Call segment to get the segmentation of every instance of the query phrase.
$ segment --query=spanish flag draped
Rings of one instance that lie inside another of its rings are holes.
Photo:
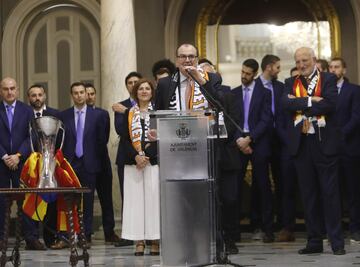
[[[56,163],[55,172],[55,177],[59,187],[81,187],[79,180],[68,161],[64,157],[62,151],[58,150],[55,156]],[[26,161],[22,170],[20,178],[23,184],[28,187],[36,187],[38,184],[39,176],[42,166],[42,157],[41,153],[33,152]],[[33,219],[38,221],[43,219],[46,213],[48,200],[48,196],[42,196],[38,194],[30,193],[25,195],[25,199],[23,205],[23,212]],[[66,217],[66,204],[63,195],[59,194],[57,197],[58,221],[57,229],[61,231],[66,231],[69,227],[67,218]],[[74,216],[74,223],[75,231],[78,232],[80,228],[79,225],[77,213],[77,207],[73,205],[72,209]]]

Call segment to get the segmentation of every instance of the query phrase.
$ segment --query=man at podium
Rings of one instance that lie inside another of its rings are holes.
[[[177,48],[176,63],[177,71],[171,76],[165,77],[159,80],[156,91],[155,110],[175,110],[179,111],[194,110],[199,110],[208,108],[208,103],[205,97],[200,90],[200,86],[203,86],[206,91],[218,100],[222,100],[221,79],[217,74],[203,72],[198,66],[198,49],[194,46],[190,44],[182,44]],[[194,77],[196,81],[193,80]]]

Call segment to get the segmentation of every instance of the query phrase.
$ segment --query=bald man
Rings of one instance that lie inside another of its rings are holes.
[[[310,254],[323,252],[323,244],[322,239],[324,232],[328,234],[334,255],[345,255],[344,242],[341,226],[341,217],[338,178],[338,144],[339,138],[335,114],[337,98],[336,75],[319,71],[316,66],[316,58],[314,52],[311,48],[303,47],[296,50],[294,57],[297,69],[301,72],[299,76],[288,78],[285,82],[285,88],[282,100],[285,109],[291,114],[287,129],[287,136],[289,140],[289,150],[293,157],[303,201],[308,238],[306,247],[299,250],[299,254]]]
[[[0,188],[15,188],[19,187],[20,176],[21,170],[25,161],[30,154],[29,123],[33,116],[33,112],[31,108],[22,102],[18,100],[19,94],[19,89],[17,83],[14,78],[6,77],[0,83],[0,96],[1,100],[0,105]],[[46,250],[44,244],[40,242],[38,232],[32,220],[24,214],[23,219],[23,229],[27,250]],[[0,248],[2,245],[5,211],[3,196],[0,196]]]

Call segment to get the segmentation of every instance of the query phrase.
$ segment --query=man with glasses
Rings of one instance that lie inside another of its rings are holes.
[[[190,44],[182,44],[177,48],[176,67],[179,69],[170,77],[166,77],[160,80],[159,81],[156,92],[156,97],[155,106],[157,110],[194,110],[205,109],[209,106],[206,97],[200,92],[200,86],[204,87],[206,91],[210,93],[214,97],[218,99],[222,99],[221,80],[216,74],[203,72],[198,66],[198,51],[196,47]],[[189,74],[189,72],[195,78],[195,82]]]

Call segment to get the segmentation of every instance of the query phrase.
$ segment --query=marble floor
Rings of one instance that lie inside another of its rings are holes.
[[[232,255],[228,258],[233,262],[243,266],[272,267],[307,267],[311,266],[318,267],[344,267],[360,265],[360,244],[351,243],[346,239],[346,248],[347,254],[342,256],[334,256],[328,244],[324,244],[325,253],[314,255],[298,255],[297,250],[303,247],[305,243],[304,233],[297,233],[297,241],[289,243],[279,243],[265,244],[261,242],[253,242],[248,238],[244,238],[242,242],[237,244],[240,252],[236,255]],[[157,256],[149,256],[137,257],[133,256],[133,247],[116,248],[112,246],[103,244],[103,240],[93,240],[92,248],[89,250],[90,256],[90,266],[125,267],[160,266],[160,258]],[[58,267],[69,266],[69,250],[55,251],[51,250],[39,252],[37,251],[27,251],[21,248],[21,266],[26,267]],[[79,262],[77,266],[83,266],[83,262]],[[6,266],[12,266],[9,262]],[[225,266],[223,265],[212,265],[215,266]]]

